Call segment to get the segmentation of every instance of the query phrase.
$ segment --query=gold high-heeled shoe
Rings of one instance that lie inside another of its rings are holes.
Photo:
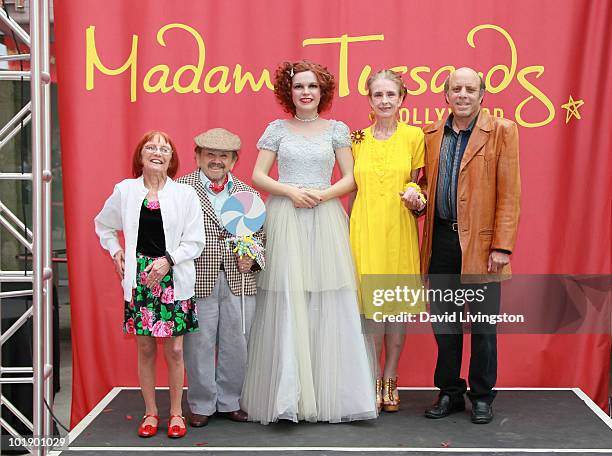
[[[400,405],[400,401],[399,394],[397,390],[397,378],[388,378],[384,380],[383,399],[383,407],[382,407],[385,412],[395,412],[399,411]]]
[[[382,394],[383,386],[383,378],[378,378],[375,383],[376,399],[376,401],[377,413],[380,414],[382,409],[383,403],[383,398]]]

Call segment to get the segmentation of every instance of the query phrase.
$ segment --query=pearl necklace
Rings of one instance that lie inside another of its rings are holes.
[[[303,122],[312,122],[318,119],[319,118],[319,114],[318,114],[314,117],[309,119],[305,119],[301,118],[296,114],[295,113],[294,118],[297,120]]]

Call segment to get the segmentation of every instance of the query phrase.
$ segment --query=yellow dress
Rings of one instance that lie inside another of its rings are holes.
[[[361,297],[362,313],[371,320],[375,311],[382,311],[386,314],[398,315],[402,312],[413,312],[423,310],[422,300],[411,306],[406,305],[405,301],[385,302],[384,307],[373,304],[372,293],[373,289],[393,288],[397,285],[408,285],[414,288],[421,288],[417,219],[402,203],[399,194],[410,180],[412,171],[424,167],[424,135],[421,129],[398,122],[396,132],[386,140],[378,140],[372,135],[372,126],[353,134],[352,150],[355,163],[354,169],[357,191],[350,218],[350,238],[357,271],[361,284]],[[380,275],[375,277],[367,275]]]

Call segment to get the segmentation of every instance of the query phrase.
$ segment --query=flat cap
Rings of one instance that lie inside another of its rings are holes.
[[[225,151],[238,151],[241,146],[241,140],[238,136],[222,128],[214,128],[200,134],[193,139],[196,145],[202,148]]]

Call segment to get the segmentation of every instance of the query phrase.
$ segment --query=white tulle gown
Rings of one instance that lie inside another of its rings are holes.
[[[357,299],[355,271],[349,241],[347,215],[338,199],[330,200],[311,209],[294,208],[290,198],[271,196],[267,202],[266,236],[267,268],[259,275],[256,313],[252,327],[248,350],[248,364],[241,404],[251,420],[266,424],[280,419],[337,422],[375,418],[376,410],[371,351],[362,332]],[[309,137],[293,133],[286,121],[276,120],[269,125],[258,144],[258,148],[277,152],[279,182],[309,188],[329,187],[335,159],[334,149],[350,146],[349,130],[344,123],[329,120],[329,128],[321,134]]]

